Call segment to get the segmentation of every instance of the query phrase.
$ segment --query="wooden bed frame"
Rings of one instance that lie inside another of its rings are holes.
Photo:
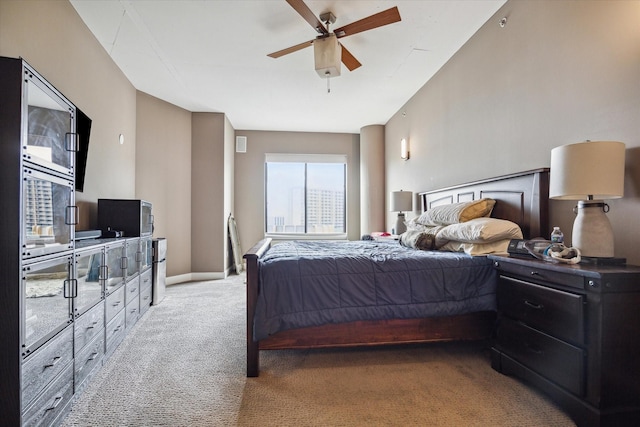
[[[495,321],[495,312],[480,312],[454,316],[412,319],[399,319],[375,321],[360,321],[289,330],[280,332],[258,342],[253,340],[254,315],[259,291],[259,280],[258,261],[271,246],[271,239],[267,238],[260,241],[244,255],[247,265],[247,377],[256,377],[259,373],[259,350],[360,346],[441,341],[486,339],[491,336]],[[492,178],[419,194],[422,211],[440,205],[475,200],[485,197],[497,200],[491,217],[506,219],[519,224],[526,239],[549,234],[548,211],[549,168],[535,170]]]

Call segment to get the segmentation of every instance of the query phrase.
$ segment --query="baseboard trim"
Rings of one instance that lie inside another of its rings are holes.
[[[174,276],[166,277],[166,285],[170,285],[188,282],[192,281],[196,281],[217,280],[226,278],[229,274],[229,270],[224,272],[208,272],[188,273]]]

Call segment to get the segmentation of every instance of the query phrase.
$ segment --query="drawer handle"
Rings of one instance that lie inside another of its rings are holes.
[[[538,348],[534,347],[528,343],[524,343],[524,345],[531,353],[540,354],[544,353],[543,351]]]
[[[86,327],[87,330],[93,329],[94,327],[98,325],[98,321],[94,321],[91,325]]]
[[[118,307],[116,306],[120,305],[121,301],[118,301],[112,304],[113,307]]]
[[[526,300],[525,299],[524,304],[531,308],[538,310],[542,310],[544,309],[544,305],[543,304],[539,304]]]
[[[97,357],[98,353],[99,352],[95,352],[90,355],[90,356],[87,360],[87,361],[91,361],[95,359]]]
[[[532,276],[537,276],[541,274],[537,271],[531,271],[530,274]]]
[[[535,347],[527,343],[524,343],[525,346],[528,351],[533,353],[539,355],[543,354],[544,352],[538,348]]]
[[[61,359],[61,357],[59,356],[55,356],[57,357],[54,357],[51,363],[44,366],[45,370],[47,368],[54,367]]]
[[[54,400],[52,404],[53,405],[49,407],[44,411],[54,410],[62,401],[63,396],[57,396]]]

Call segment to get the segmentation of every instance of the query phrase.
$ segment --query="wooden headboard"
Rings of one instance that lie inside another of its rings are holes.
[[[521,228],[525,238],[531,238],[549,235],[549,167],[534,170],[491,178],[431,191],[419,193],[422,212],[439,205],[476,200],[483,198],[490,198],[496,201],[491,217],[506,219],[518,224]]]

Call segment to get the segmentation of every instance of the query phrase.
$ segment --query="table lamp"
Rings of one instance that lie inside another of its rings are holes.
[[[406,231],[405,218],[404,212],[412,210],[412,206],[413,198],[412,192],[406,191],[395,191],[391,193],[391,212],[398,212],[398,216],[396,221],[395,230],[395,234],[400,235]]]
[[[550,187],[549,195],[551,199],[568,200],[579,200],[574,210],[577,215],[574,221],[572,233],[572,246],[579,249],[583,258],[614,258],[614,240],[612,227],[606,215],[610,207],[603,199],[621,198],[624,193],[625,143],[611,141],[588,141],[556,147],[551,152]]]

